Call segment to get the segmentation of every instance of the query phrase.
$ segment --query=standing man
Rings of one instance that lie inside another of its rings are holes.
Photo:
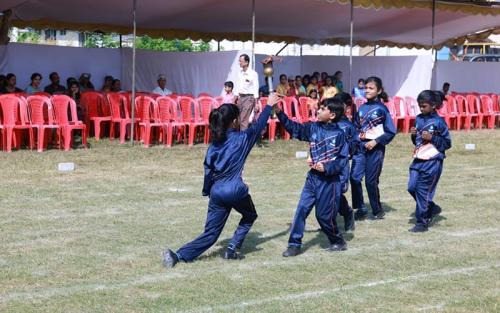
[[[257,73],[249,67],[250,57],[246,54],[242,54],[239,58],[239,64],[241,69],[238,75],[238,79],[236,83],[235,93],[237,96],[236,104],[240,111],[239,119],[240,123],[240,130],[243,131],[248,128],[250,121],[249,121],[252,111],[255,109],[257,100],[259,96],[259,81]]]

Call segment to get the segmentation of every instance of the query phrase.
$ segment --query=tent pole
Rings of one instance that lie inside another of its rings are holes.
[[[431,88],[433,88],[432,84],[432,80],[434,77],[434,82],[436,85],[436,73],[437,67],[436,69],[437,56],[437,52],[435,49],[435,26],[436,6],[436,0],[432,0],[432,24],[431,45],[431,51],[433,60],[432,69],[431,84]]]
[[[252,59],[251,61],[252,65],[252,69],[255,70],[255,23],[255,0],[252,0]]]
[[[136,68],[136,0],[133,0],[133,35],[132,58],[132,83],[131,106],[131,137],[130,141],[132,146],[134,145],[134,133],[135,113],[135,104],[136,88],[135,84],[136,84],[135,80]]]
[[[350,3],[351,7],[350,8],[350,46],[349,65],[349,93],[351,93],[352,89],[352,70],[353,42],[353,22],[354,4],[354,0],[351,0]]]

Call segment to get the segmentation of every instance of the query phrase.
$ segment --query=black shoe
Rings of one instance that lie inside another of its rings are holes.
[[[298,255],[301,254],[301,248],[299,247],[295,247],[292,246],[288,247],[286,251],[283,252],[282,256],[285,257],[293,257]]]
[[[343,251],[347,250],[347,245],[344,241],[344,243],[336,244],[331,244],[327,249],[327,251],[332,252]]]
[[[380,220],[384,219],[385,215],[385,212],[383,211],[379,212],[378,214],[370,216],[369,219],[372,220]]]
[[[354,216],[355,220],[365,220],[368,215],[368,211],[364,209],[359,209],[355,212]]]
[[[436,205],[435,204],[432,208],[431,212],[431,216],[434,217],[441,214],[442,210],[440,206]]]
[[[428,227],[424,225],[420,224],[416,224],[415,226],[410,229],[409,228],[409,232],[417,233],[421,232],[425,232],[428,231]]]
[[[169,249],[167,249],[162,253],[163,257],[163,265],[168,268],[173,268],[179,261],[179,259],[176,253]]]
[[[230,260],[240,260],[244,258],[244,256],[239,253],[238,254],[235,250],[227,249],[224,254],[223,257],[223,259]]]
[[[350,214],[348,216],[344,217],[344,231],[346,232],[355,230],[355,220],[354,211],[351,210]]]

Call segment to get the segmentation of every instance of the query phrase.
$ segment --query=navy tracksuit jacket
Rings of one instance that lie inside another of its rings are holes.
[[[302,246],[302,240],[305,227],[305,222],[314,205],[315,207],[316,217],[323,231],[328,238],[331,244],[341,244],[345,243],[336,223],[336,216],[339,210],[342,187],[340,176],[348,161],[349,146],[346,142],[346,136],[336,123],[308,123],[302,124],[291,121],[281,110],[278,114],[279,120],[292,137],[302,141],[310,142],[310,152],[313,164],[320,162],[324,165],[325,172],[321,172],[311,169],[308,173],[292,225],[288,245],[298,247]]]
[[[352,200],[352,204],[355,209],[361,209],[366,210],[364,203],[361,182],[364,175],[365,177],[365,184],[373,214],[377,215],[383,211],[380,201],[379,186],[379,179],[382,169],[385,153],[385,146],[390,143],[396,134],[396,130],[389,112],[386,106],[382,102],[378,101],[370,101],[362,105],[354,118],[354,124],[359,134],[362,143],[360,151],[353,158],[351,176]],[[371,150],[366,150],[364,144],[374,139],[378,144]]]
[[[412,140],[415,145],[414,159],[410,167],[408,187],[408,191],[416,201],[416,224],[428,226],[432,214],[432,210],[435,205],[433,199],[438,181],[442,172],[443,162],[445,155],[445,150],[451,148],[451,138],[445,121],[435,112],[427,115],[419,114],[416,118],[416,124],[417,134],[412,136]],[[427,131],[432,134],[432,139],[429,143],[422,139],[422,131]]]
[[[355,156],[358,152],[361,144],[358,133],[355,128],[352,122],[344,115],[338,123],[339,128],[343,130],[346,136],[346,140],[349,147],[349,157],[350,159]],[[342,185],[342,192],[339,213],[341,216],[346,217],[351,214],[352,209],[349,205],[347,200],[344,194],[346,193],[348,189],[350,172],[349,165],[349,161],[345,166],[340,177]]]
[[[247,157],[267,123],[272,107],[267,105],[259,117],[257,122],[243,132],[228,128],[226,141],[220,142],[214,142],[209,146],[204,163],[205,173],[202,194],[210,197],[204,233],[191,242],[180,248],[177,252],[178,257],[184,261],[192,261],[213,245],[220,235],[232,208],[233,208],[243,215],[228,248],[233,249],[240,248],[245,238],[257,216],[250,196],[248,192],[248,187],[243,181],[241,177],[245,162]]]

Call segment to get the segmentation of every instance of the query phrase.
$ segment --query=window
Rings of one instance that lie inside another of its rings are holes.
[[[60,30],[59,33],[61,36],[66,36],[66,30]]]
[[[56,40],[56,31],[54,30],[47,29],[49,30],[45,30],[45,40]]]

